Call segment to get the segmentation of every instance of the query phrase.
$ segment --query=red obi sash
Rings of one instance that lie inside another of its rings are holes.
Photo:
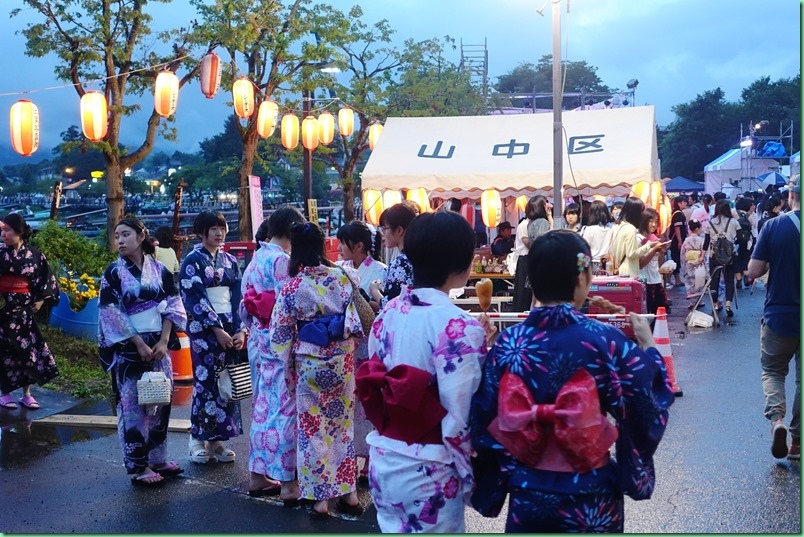
[[[273,291],[264,291],[258,294],[253,288],[248,289],[243,298],[244,306],[246,311],[260,322],[261,328],[266,328],[270,320],[271,316],[276,300],[276,293]]]
[[[441,420],[446,416],[447,412],[440,403],[437,385],[432,384],[432,376],[427,371],[407,365],[398,365],[387,371],[385,365],[375,357],[362,364],[358,369],[356,375],[357,395],[364,408],[368,419],[381,435],[411,444],[442,444]]]
[[[489,433],[526,466],[542,470],[583,473],[605,466],[609,461],[609,449],[618,436],[617,430],[601,413],[599,399],[594,379],[585,369],[579,369],[558,393],[555,404],[534,404],[531,392],[519,376],[506,371],[500,382],[498,400],[498,415],[488,427]]]
[[[7,293],[26,293],[30,292],[28,277],[23,276],[9,275],[0,276],[0,292]]]

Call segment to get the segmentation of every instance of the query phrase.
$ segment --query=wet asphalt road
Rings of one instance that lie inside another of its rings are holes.
[[[54,413],[86,413],[103,411],[103,405],[88,407],[58,393],[34,390],[44,409],[37,412],[0,410],[0,490],[3,494],[0,529],[3,533],[294,533],[377,533],[375,512],[371,506],[362,517],[337,516],[323,522],[311,520],[305,508],[285,509],[277,500],[250,498],[247,494],[247,434],[228,443],[239,455],[235,464],[194,465],[187,460],[187,434],[169,433],[169,452],[187,471],[158,489],[133,488],[126,476],[116,435],[105,432],[43,426],[26,420]],[[759,362],[759,324],[764,293],[759,287],[751,296],[748,290],[739,291],[739,304],[733,324],[691,333],[682,324],[686,311],[683,290],[675,289],[668,293],[677,305],[670,317],[671,343],[678,381],[685,393],[672,407],[668,429],[656,455],[657,488],[651,501],[626,501],[626,533],[801,533],[800,464],[773,458],[770,453],[770,425],[764,417]],[[505,519],[485,519],[467,508],[467,532],[502,532]],[[172,417],[188,418],[187,406],[176,407]],[[788,402],[793,402],[793,371],[788,378]],[[370,504],[369,492],[361,489],[361,501]],[[249,419],[244,415],[244,431]]]

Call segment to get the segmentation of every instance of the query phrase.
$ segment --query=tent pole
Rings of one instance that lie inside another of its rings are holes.
[[[553,191],[554,195],[553,212],[554,228],[564,227],[560,223],[562,219],[563,209],[563,190],[562,186],[563,172],[562,141],[562,104],[563,90],[561,82],[561,49],[560,45],[561,23],[560,0],[553,0],[552,12],[553,50],[552,80],[553,86]]]

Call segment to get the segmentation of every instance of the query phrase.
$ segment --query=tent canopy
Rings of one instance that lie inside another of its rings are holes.
[[[679,192],[702,191],[704,190],[704,184],[681,176],[677,176],[665,183],[665,190],[668,192]]]
[[[723,191],[723,186],[738,185],[741,191],[756,189],[758,184],[754,178],[759,175],[779,168],[779,162],[773,159],[750,157],[749,148],[736,148],[728,151],[704,167],[705,183],[705,191],[711,193]]]
[[[398,190],[423,187],[437,196],[479,198],[485,189],[497,189],[503,197],[552,191],[553,179],[552,116],[548,114],[473,116],[418,118],[388,118],[383,132],[362,173],[362,188]],[[576,195],[575,184],[584,195],[599,194],[627,195],[629,188],[638,181],[659,179],[654,107],[644,106],[618,109],[564,112],[562,121],[565,131],[563,183],[567,195]]]

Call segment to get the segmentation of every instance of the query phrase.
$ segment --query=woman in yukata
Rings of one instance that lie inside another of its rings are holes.
[[[12,212],[0,225],[2,240],[0,244],[0,292],[5,299],[5,304],[0,309],[0,406],[10,409],[19,408],[10,392],[20,388],[24,391],[19,403],[28,409],[35,410],[40,408],[38,401],[31,395],[30,388],[32,384],[44,385],[59,374],[54,357],[44,340],[35,317],[36,312],[46,303],[54,306],[59,300],[59,288],[45,257],[41,252],[28,244],[32,231],[21,215]]]
[[[275,210],[267,220],[267,233],[244,272],[242,285],[243,297],[240,313],[244,324],[249,330],[248,347],[256,368],[256,379],[253,384],[252,415],[250,434],[249,478],[249,496],[268,496],[280,494],[286,506],[294,505],[299,496],[295,475],[296,467],[296,411],[294,387],[286,382],[285,363],[271,352],[268,330],[277,295],[289,277],[290,225],[306,221],[300,211],[294,207],[286,206]]]
[[[472,498],[473,507],[486,517],[498,516],[507,494],[511,494],[505,532],[623,532],[624,493],[637,500],[650,498],[655,486],[653,455],[663,435],[674,396],[668,383],[661,355],[655,348],[648,322],[632,313],[630,319],[638,344],[630,340],[618,329],[588,318],[579,311],[588,294],[591,282],[591,258],[589,245],[574,232],[561,230],[549,232],[535,241],[531,250],[528,268],[537,304],[525,321],[502,332],[491,349],[485,363],[481,385],[472,402],[471,424],[472,444],[476,450],[475,475],[477,486]],[[616,443],[616,462],[608,455],[611,445]]]
[[[180,291],[188,317],[188,335],[190,339],[194,381],[189,448],[191,462],[205,464],[212,460],[225,463],[235,461],[235,452],[224,445],[224,441],[242,434],[240,402],[224,400],[220,395],[215,372],[238,360],[238,350],[242,348],[248,328],[242,327],[238,310],[241,299],[241,275],[236,259],[221,249],[228,229],[225,219],[220,212],[201,212],[195,219],[192,230],[202,239],[185,258],[180,269]]]
[[[464,531],[464,509],[474,484],[470,459],[472,454],[468,422],[471,398],[478,386],[486,348],[486,336],[493,331],[487,318],[477,320],[453,304],[448,295],[450,289],[465,286],[470,273],[475,241],[473,229],[460,214],[449,212],[421,214],[410,223],[405,238],[405,251],[414,269],[414,286],[404,291],[381,312],[374,324],[369,342],[370,360],[358,369],[358,396],[376,430],[369,434],[370,456],[369,482],[380,528],[384,532],[460,533]]]
[[[387,248],[399,248],[399,253],[388,266],[386,278],[383,282],[375,281],[370,282],[370,294],[373,301],[379,304],[380,309],[384,308],[391,299],[398,297],[404,286],[411,287],[413,283],[413,268],[404,250],[404,243],[406,230],[410,223],[419,213],[419,208],[414,202],[405,201],[385,209],[380,216],[380,229],[383,235],[384,243]]]
[[[341,267],[345,268],[354,283],[359,286],[360,290],[374,311],[379,311],[380,304],[371,297],[371,283],[385,281],[387,274],[387,266],[376,259],[380,246],[377,241],[377,237],[364,222],[355,220],[341,227],[336,235],[339,240],[339,253],[342,260],[337,263]],[[355,452],[357,456],[366,459],[360,473],[364,480],[368,470],[368,447],[365,439],[372,429],[372,425],[367,419],[362,405],[358,404],[355,409]],[[355,367],[357,368],[368,359],[368,333],[358,340],[358,346],[355,352]]]
[[[355,291],[345,271],[335,266],[324,255],[324,232],[314,223],[294,223],[290,229],[291,250],[288,268],[290,278],[280,289],[268,329],[271,353],[275,359],[283,362],[291,391],[296,390],[297,457],[296,464],[301,499],[314,501],[311,515],[315,518],[326,518],[329,514],[329,500],[336,497],[339,511],[353,515],[363,514],[356,492],[357,466],[354,449],[354,351],[362,331],[359,317],[351,298]]]
[[[137,382],[144,372],[162,370],[172,381],[172,368],[167,349],[177,350],[180,346],[174,331],[186,329],[186,313],[175,285],[172,272],[152,257],[155,247],[142,222],[133,216],[127,216],[118,223],[114,231],[114,241],[120,257],[106,268],[100,283],[99,300],[98,341],[100,358],[107,371],[111,371],[113,389],[117,403],[118,429],[126,469],[134,484],[152,486],[160,484],[164,478],[182,473],[183,469],[173,461],[167,461],[167,431],[171,408],[171,404],[155,405],[138,405]]]
[[[704,243],[703,231],[701,222],[691,219],[688,223],[690,233],[683,242],[681,253],[681,257],[685,262],[683,266],[684,280],[687,298],[690,302],[687,307],[692,310],[695,301],[703,290],[704,279],[695,277],[696,270],[703,266],[705,271],[705,256],[703,247]]]

